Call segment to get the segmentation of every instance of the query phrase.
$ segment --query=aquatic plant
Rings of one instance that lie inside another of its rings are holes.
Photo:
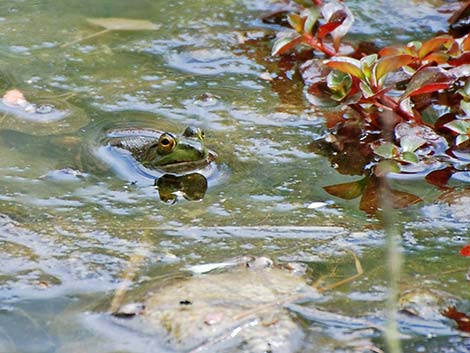
[[[274,43],[272,54],[278,56],[299,52],[311,52],[311,58],[298,64],[306,87],[305,92],[310,103],[321,110],[326,119],[327,133],[325,137],[311,143],[310,150],[327,156],[340,173],[363,176],[360,180],[323,187],[329,194],[345,199],[360,198],[360,209],[373,215],[381,210],[387,237],[389,279],[388,322],[385,337],[389,352],[401,352],[396,317],[396,304],[402,259],[399,233],[391,218],[391,208],[403,208],[422,201],[417,195],[393,189],[386,176],[398,174],[402,177],[417,176],[441,189],[452,189],[448,182],[454,175],[467,173],[470,166],[470,35],[467,30],[464,35],[456,38],[449,33],[437,35],[425,41],[412,41],[404,45],[378,49],[371,45],[352,47],[341,42],[355,19],[343,2],[297,2],[296,10],[287,14],[287,21],[292,29],[280,33]],[[460,330],[469,332],[468,315],[450,306],[442,315],[455,321]],[[469,4],[465,4],[449,21],[455,29],[457,17],[470,17]],[[468,246],[461,250],[462,255],[469,256]]]
[[[313,54],[310,59],[298,64],[306,87],[306,94],[310,103],[324,111],[329,131],[327,139],[313,143],[311,147],[315,152],[326,152],[325,141],[338,153],[344,152],[346,144],[354,145],[355,155],[361,154],[360,159],[345,158],[351,167],[341,167],[337,161],[333,165],[349,174],[365,174],[365,179],[355,182],[325,187],[326,192],[349,200],[369,192],[367,199],[373,199],[380,184],[377,180],[389,173],[421,175],[425,181],[443,188],[448,188],[448,181],[455,174],[467,172],[470,156],[470,33],[456,39],[449,34],[441,34],[422,42],[413,41],[403,45],[370,50],[371,46],[353,46],[343,43],[343,39],[354,21],[353,15],[344,3],[336,2],[297,2],[296,9],[286,15],[290,29],[281,32],[274,43],[272,55],[279,56],[295,52],[309,52]],[[408,194],[397,197],[402,202],[392,202],[394,207],[405,207],[418,201],[419,197]],[[361,209],[370,213],[376,213],[379,207],[369,202],[361,202]],[[349,134],[354,131],[355,139]],[[345,140],[349,143],[339,143]]]

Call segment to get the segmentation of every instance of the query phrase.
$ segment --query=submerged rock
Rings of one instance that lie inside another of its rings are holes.
[[[297,316],[284,307],[292,302],[307,301],[319,296],[318,292],[306,282],[305,278],[287,268],[298,268],[294,266],[283,268],[273,266],[272,261],[266,258],[244,257],[236,261],[218,264],[210,268],[210,273],[196,275],[163,283],[142,295],[129,294],[129,304],[123,304],[110,318],[113,323],[139,333],[154,337],[162,349],[180,352],[209,352],[232,351],[258,353],[268,352],[279,353],[297,352],[301,347],[305,334]],[[135,313],[129,313],[130,308],[137,308]],[[196,274],[202,271],[191,271]]]

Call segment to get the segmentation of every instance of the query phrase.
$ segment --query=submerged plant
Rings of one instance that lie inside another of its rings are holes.
[[[103,30],[97,32],[87,36],[79,38],[70,42],[64,44],[60,47],[67,47],[80,42],[103,35],[112,31],[133,31],[154,30],[158,30],[161,26],[146,20],[133,19],[121,18],[88,18],[87,22],[92,25],[104,28]]]

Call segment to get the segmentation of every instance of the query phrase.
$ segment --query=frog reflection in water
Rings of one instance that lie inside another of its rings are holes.
[[[204,195],[207,188],[207,182],[202,170],[218,157],[215,152],[211,151],[205,146],[204,133],[201,129],[188,126],[180,137],[171,133],[148,129],[135,129],[113,130],[108,133],[107,144],[113,148],[128,151],[136,161],[150,171],[155,180],[155,185],[160,191],[160,196],[163,201],[176,201],[175,193],[180,191],[186,199],[194,200],[201,199]],[[155,173],[164,173],[162,176]]]

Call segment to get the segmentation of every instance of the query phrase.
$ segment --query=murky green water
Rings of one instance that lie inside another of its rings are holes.
[[[376,323],[382,320],[387,289],[384,234],[378,221],[358,210],[358,200],[346,201],[329,196],[321,187],[358,178],[338,174],[325,158],[310,152],[307,144],[325,134],[321,116],[300,99],[293,103],[279,97],[270,84],[258,76],[268,69],[256,61],[254,51],[239,44],[239,34],[271,31],[256,18],[273,6],[266,2],[226,0],[165,2],[148,0],[101,0],[24,0],[0,2],[0,94],[13,87],[22,90],[30,101],[53,105],[65,113],[65,118],[46,123],[19,119],[0,111],[0,352],[156,352],[140,338],[123,336],[121,332],[108,335],[97,333],[82,317],[112,296],[128,268],[130,258],[146,250],[135,280],[136,286],[155,277],[176,273],[189,264],[216,262],[241,254],[266,255],[280,261],[303,261],[313,269],[315,278],[337,272],[337,279],[352,274],[353,261],[342,249],[354,249],[362,261],[366,274],[351,284],[326,293],[316,306],[323,310]],[[202,201],[168,204],[161,201],[151,179],[136,182],[107,168],[93,153],[107,129],[125,126],[143,126],[177,132],[192,124],[205,130],[208,146],[218,152],[217,169],[209,178],[209,188]],[[468,299],[468,261],[457,253],[468,240],[468,193],[463,186],[450,203],[436,200],[440,192],[419,182],[399,182],[401,189],[418,191],[425,202],[392,215],[402,236],[405,262],[401,285],[403,289],[422,284],[446,291],[462,299]],[[351,1],[351,9],[359,16],[352,38],[379,38],[385,43],[421,38],[446,28],[446,15],[437,11],[440,2]],[[383,346],[380,330],[343,325],[305,314],[305,351],[323,341],[325,352],[342,352],[372,345]],[[470,343],[448,324],[431,340],[426,333],[411,331],[411,338],[402,341],[406,351],[442,351],[447,347],[467,353]],[[159,30],[110,32],[66,47],[62,45],[103,30],[86,22],[86,18],[119,17],[148,20],[161,26]],[[409,17],[400,15],[404,5],[410,6]],[[69,168],[81,174],[61,174],[63,168]]]

